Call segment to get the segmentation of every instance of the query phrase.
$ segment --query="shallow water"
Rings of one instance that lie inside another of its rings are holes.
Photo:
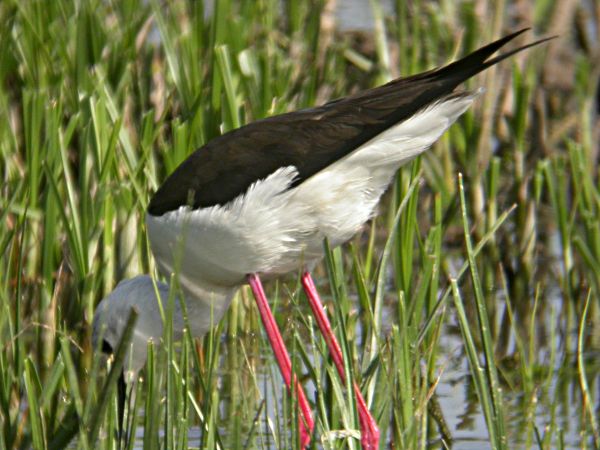
[[[221,392],[219,408],[222,423],[219,432],[226,448],[231,434],[231,420],[237,414],[242,414],[241,408],[253,409],[252,415],[260,410],[260,417],[254,435],[255,442],[261,442],[261,448],[277,449],[282,448],[273,442],[272,428],[281,429],[283,403],[288,401],[286,392],[282,385],[282,380],[272,354],[263,336],[247,336],[236,340],[223,341],[222,357],[219,372],[219,387]],[[507,439],[509,448],[539,448],[534,436],[524,435],[528,418],[534,419],[541,437],[552,420],[553,411],[551,407],[555,397],[560,398],[554,412],[557,429],[562,430],[565,450],[582,448],[581,436],[582,404],[578,378],[575,370],[565,370],[575,363],[574,356],[566,356],[560,349],[546,389],[539,388],[534,399],[528,399],[518,388],[512,391],[504,385],[504,408],[507,413]],[[443,415],[453,438],[453,449],[491,449],[488,441],[486,423],[472,382],[467,359],[463,352],[462,340],[451,320],[447,320],[440,342],[438,365],[441,376],[436,391]],[[195,448],[201,446],[202,432],[198,426],[189,428],[189,446]],[[315,403],[315,384],[305,379],[303,385],[310,402]],[[584,357],[597,360],[600,356],[600,348],[588,348]],[[143,448],[143,428],[138,427],[135,448]],[[538,348],[539,354],[549,354],[551,350],[543,345]],[[248,435],[250,430],[241,430],[242,442]],[[394,316],[393,305],[383,315]],[[600,383],[600,375],[595,380],[589,379],[589,384]],[[433,441],[429,448],[440,448],[439,443]],[[309,355],[319,354],[308,346]],[[332,365],[331,361],[317,361],[324,365]],[[558,436],[554,436],[552,448],[556,446]],[[570,364],[564,364],[564,358],[570,358]],[[321,439],[317,431],[316,438]]]

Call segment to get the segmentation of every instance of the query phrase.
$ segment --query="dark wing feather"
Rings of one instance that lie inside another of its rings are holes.
[[[444,67],[409,77],[398,79],[379,87],[317,107],[271,117],[251,123],[214,139],[190,155],[167,179],[152,198],[148,210],[150,214],[157,216],[185,205],[201,208],[226,203],[245,192],[252,183],[266,177],[281,167],[295,166],[298,171],[296,185],[341,158],[395,124],[403,121],[425,107],[448,95],[461,83],[490,66],[520,51],[545,41],[541,40],[489,59],[498,49],[526,30],[521,30],[482,47],[464,58]]]

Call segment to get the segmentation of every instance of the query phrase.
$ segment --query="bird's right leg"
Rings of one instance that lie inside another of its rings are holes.
[[[346,377],[342,352],[333,331],[309,271],[306,271],[302,274],[301,281],[317,323],[325,339],[334,363],[343,382],[346,383]],[[356,381],[353,386],[358,412],[361,431],[361,443],[364,450],[375,450],[379,448],[379,430],[376,422],[369,410]]]
[[[251,274],[246,277],[251,288],[257,304],[262,321],[279,367],[287,387],[291,390],[293,380],[300,411],[299,424],[301,445],[304,448],[309,445],[312,432],[314,425],[309,404],[307,400],[302,387],[296,378],[292,373],[291,361],[281,335],[267,301],[259,276],[256,274]]]

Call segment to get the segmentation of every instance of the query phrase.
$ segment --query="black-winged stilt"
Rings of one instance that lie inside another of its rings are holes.
[[[350,239],[373,214],[376,205],[399,167],[428,149],[471,104],[481,91],[454,91],[460,84],[476,74],[518,52],[548,40],[537,41],[492,58],[494,53],[526,29],[500,39],[447,66],[405,78],[321,106],[259,120],[216,138],[189,156],[167,179],[152,198],[146,216],[148,235],[160,271],[167,276],[176,274],[185,298],[193,334],[200,336],[222,317],[238,287],[246,283],[250,285],[282,375],[288,388],[295,382],[300,414],[301,445],[308,445],[313,426],[309,404],[299,383],[294,379],[288,354],[264,294],[260,278],[271,278],[298,270],[302,271],[302,284],[341,378],[345,379],[343,357],[310,275],[310,270],[322,255],[322,242],[325,237],[334,247]],[[149,306],[148,297],[156,303],[153,287],[148,277],[139,277],[118,286],[95,321],[108,324],[107,343],[115,346],[125,321],[122,306],[144,302],[148,309],[140,319],[134,345],[141,362],[145,356],[145,340],[162,336],[162,323],[156,306]],[[364,449],[376,449],[379,445],[379,431],[358,386],[354,385],[361,430],[361,442]],[[180,313],[176,311],[174,329],[182,326]],[[121,330],[110,322],[121,316]],[[119,306],[116,297],[131,299]],[[169,287],[160,284],[161,293]]]

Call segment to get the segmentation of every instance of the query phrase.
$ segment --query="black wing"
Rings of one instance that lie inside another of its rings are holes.
[[[263,179],[281,167],[294,166],[298,171],[296,185],[341,158],[390,127],[407,119],[423,108],[450,94],[462,82],[489,67],[518,52],[548,40],[540,40],[490,59],[491,55],[526,29],[504,37],[479,49],[462,59],[443,67],[409,77],[396,79],[382,86],[331,102],[319,107],[288,113],[253,122],[214,139],[190,155],[167,179],[152,198],[148,208],[150,214],[157,216],[185,205],[201,208],[226,203],[243,193],[257,180]]]

